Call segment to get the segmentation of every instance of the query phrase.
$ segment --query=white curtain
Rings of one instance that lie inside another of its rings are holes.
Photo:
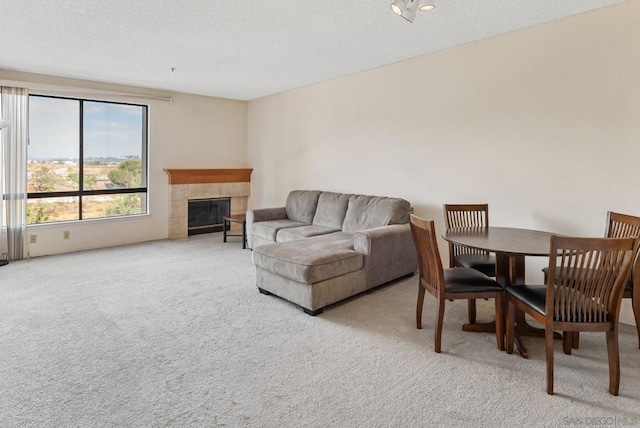
[[[27,215],[26,207],[27,197],[27,153],[28,131],[28,90],[23,88],[1,87],[1,117],[9,121],[9,126],[0,132],[2,146],[0,152],[0,187],[3,196],[0,217],[2,228],[0,239],[0,258],[10,260],[18,260],[24,257]]]

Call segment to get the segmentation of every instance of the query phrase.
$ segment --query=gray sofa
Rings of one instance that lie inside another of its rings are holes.
[[[412,274],[417,270],[417,261],[409,223],[410,204],[405,199],[316,191],[295,190],[288,195],[285,207],[251,210],[247,212],[248,246],[253,249],[253,260],[257,270],[256,283],[261,293],[276,295],[302,307],[307,314],[316,315],[322,312],[324,307],[395,279]]]

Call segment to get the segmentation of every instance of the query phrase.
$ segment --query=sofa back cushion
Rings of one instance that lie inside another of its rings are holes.
[[[321,191],[310,191],[296,190],[290,192],[287,198],[285,207],[287,216],[288,219],[307,224],[312,224]]]
[[[313,225],[339,229],[341,229],[344,221],[347,210],[349,199],[351,195],[331,192],[322,192],[319,197],[316,212],[313,221]]]
[[[394,224],[403,224],[409,222],[409,217],[410,203],[404,199],[384,197],[360,195],[352,195],[349,200],[348,206],[343,225],[342,230],[348,233],[355,233],[364,230]]]

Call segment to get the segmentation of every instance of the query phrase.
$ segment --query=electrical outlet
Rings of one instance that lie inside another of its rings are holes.
[[[63,234],[63,239],[70,239],[70,231],[64,231]]]
[[[33,234],[35,235],[30,235],[29,238],[29,242],[32,244],[37,243],[37,235]]]

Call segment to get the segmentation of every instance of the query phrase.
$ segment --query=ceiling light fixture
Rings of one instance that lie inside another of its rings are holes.
[[[429,0],[395,0],[390,5],[391,9],[396,15],[400,16],[409,22],[412,23],[415,18],[417,11],[426,11],[431,10],[435,8],[433,1]]]

